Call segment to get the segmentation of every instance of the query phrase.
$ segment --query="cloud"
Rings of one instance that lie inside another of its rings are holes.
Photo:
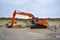
[[[1,1],[0,2],[5,3],[17,4],[23,4],[29,1],[30,0],[4,0],[6,1],[3,0]]]
[[[23,11],[31,13],[37,17],[54,17],[52,16],[56,17],[60,17],[60,15],[57,14],[60,14],[60,10],[59,12],[60,8],[60,1],[58,0],[1,0],[0,3],[0,10],[1,12],[0,13],[3,13],[0,15],[5,16],[9,17],[8,16],[9,14],[10,17],[12,15],[12,11],[15,9],[19,11]],[[8,14],[8,15],[4,15],[4,13],[7,14]]]

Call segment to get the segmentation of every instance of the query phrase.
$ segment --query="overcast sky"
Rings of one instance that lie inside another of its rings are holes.
[[[12,17],[13,12],[12,14],[13,10],[14,10],[27,12],[32,14],[36,16],[37,17],[44,18],[48,18],[52,17],[50,18],[56,17],[60,17],[60,0],[0,0],[0,17]],[[18,15],[15,16],[18,18],[27,18],[29,17]]]

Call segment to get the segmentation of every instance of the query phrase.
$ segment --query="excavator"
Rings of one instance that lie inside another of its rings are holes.
[[[32,21],[31,22],[32,24],[30,28],[47,28],[48,22],[48,20],[46,19],[40,19],[34,16],[33,14],[24,12],[14,10],[13,13],[12,20],[11,21],[11,25],[7,27],[9,28],[12,28],[14,24],[14,21],[16,14],[27,16],[30,18],[31,18]]]

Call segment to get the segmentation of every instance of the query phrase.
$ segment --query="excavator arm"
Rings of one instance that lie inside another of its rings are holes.
[[[18,12],[15,10],[14,10],[11,23],[11,27],[13,27],[14,23],[14,21],[16,14],[27,16],[33,18],[31,19],[35,18],[34,15],[33,15],[29,13],[22,12],[18,11]]]

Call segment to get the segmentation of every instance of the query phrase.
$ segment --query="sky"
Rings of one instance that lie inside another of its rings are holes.
[[[60,18],[60,0],[0,0],[0,17],[12,17],[13,11],[15,10],[29,13],[33,14],[35,17],[44,18]],[[16,18],[30,18],[26,16],[16,15]]]

